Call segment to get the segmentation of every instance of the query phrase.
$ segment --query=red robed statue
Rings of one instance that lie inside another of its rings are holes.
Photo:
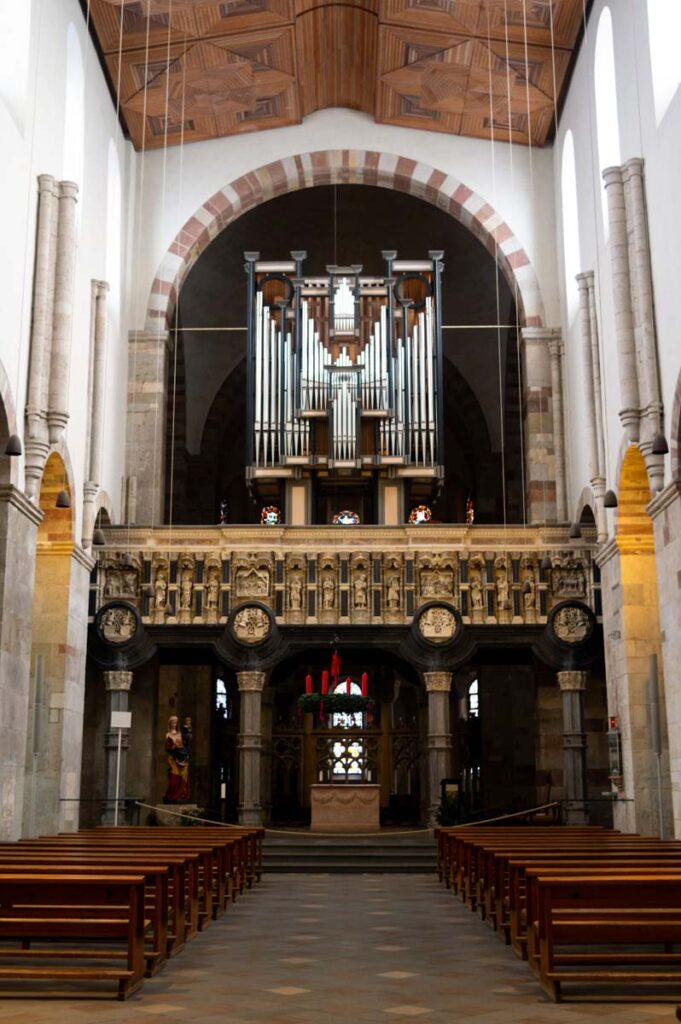
[[[165,748],[167,753],[168,775],[168,782],[166,792],[163,799],[164,803],[186,803],[189,799],[189,750],[191,738],[191,719],[187,716],[181,729],[179,727],[179,717],[171,716],[168,722],[168,729],[165,739]]]

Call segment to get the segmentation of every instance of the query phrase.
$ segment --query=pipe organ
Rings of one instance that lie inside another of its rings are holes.
[[[293,480],[319,495],[332,495],[331,504],[359,502],[366,512],[361,521],[382,521],[374,498],[379,483],[391,480],[399,492],[399,502],[434,499],[441,484],[443,399],[440,280],[443,253],[432,251],[424,260],[399,260],[395,251],[384,252],[384,276],[362,275],[362,266],[327,266],[325,276],[307,276],[303,270],[306,253],[294,250],[289,261],[261,261],[258,253],[245,253],[248,284],[247,333],[247,404],[248,426],[247,476],[255,498],[283,503]],[[318,503],[306,521],[331,521]]]

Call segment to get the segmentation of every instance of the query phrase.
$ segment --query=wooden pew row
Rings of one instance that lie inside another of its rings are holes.
[[[145,877],[142,873],[110,873],[103,869],[95,874],[50,872],[44,873],[0,872],[0,982],[88,981],[92,983],[116,982],[118,998],[125,999],[142,986],[145,968],[145,935],[150,923],[145,917],[144,901]]]
[[[645,873],[639,872],[543,876],[537,876],[536,919],[532,921],[529,933],[530,964],[535,965],[541,987],[556,1003],[564,998],[563,986],[576,984],[618,989],[617,998],[641,1001],[640,987],[665,987],[664,997],[678,1000],[681,989],[681,870],[674,873],[648,869]],[[636,986],[633,993],[623,991],[629,986]]]

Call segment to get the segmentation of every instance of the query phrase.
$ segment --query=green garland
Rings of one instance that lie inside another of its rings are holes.
[[[323,695],[319,693],[303,694],[298,699],[298,708],[304,712],[316,712],[323,703],[323,711],[330,714],[343,713],[374,712],[375,707],[374,699],[355,694],[336,693]]]

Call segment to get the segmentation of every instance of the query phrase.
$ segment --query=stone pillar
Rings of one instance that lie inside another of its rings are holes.
[[[24,805],[26,748],[28,735],[28,719],[36,541],[42,514],[15,486],[7,484],[0,486],[0,705],[2,711],[0,718],[0,841],[15,841],[21,837]]]
[[[450,776],[452,768],[452,744],[450,714],[450,696],[453,674],[447,671],[423,672],[423,679],[428,698],[427,779],[428,823],[432,826],[436,821],[436,815],[440,802],[441,780]]]
[[[37,499],[41,477],[49,449],[46,415],[52,324],[52,304],[54,288],[56,233],[58,206],[55,179],[50,175],[40,175],[38,179],[39,187],[30,346],[30,362],[27,387],[25,453],[25,481],[26,493],[31,500]]]
[[[652,519],[655,542],[655,552],[658,568],[657,576],[660,616],[659,629],[664,679],[673,681],[666,685],[660,699],[663,732],[668,738],[674,838],[681,839],[681,687],[677,684],[678,668],[681,663],[681,590],[678,577],[678,568],[681,564],[681,481],[673,480],[651,501],[646,510]],[[665,835],[668,839],[671,833],[667,831]]]
[[[104,387],[106,360],[107,298],[109,288],[108,283],[101,281],[93,281],[93,335],[90,355],[92,383],[89,409],[90,417],[86,472],[86,480],[84,486],[84,498],[82,544],[86,550],[91,547],[96,515],[95,501],[100,485],[100,477],[103,431]]]
[[[595,314],[594,291],[594,274],[592,270],[577,275],[580,310],[580,329],[582,337],[582,358],[585,395],[585,415],[589,453],[589,471],[596,507],[594,511],[597,525],[598,542],[603,543],[607,538],[607,517],[603,502],[605,492],[603,427],[602,418],[602,399],[600,379],[600,365],[597,320]]]
[[[584,692],[586,688],[588,673],[583,671],[567,671],[557,672],[558,685],[561,691],[563,708],[564,794],[567,824],[582,825],[588,823],[588,810],[586,800],[586,737],[584,721]]]
[[[632,308],[628,234],[622,168],[611,167],[602,171],[607,194],[610,235],[610,255],[611,261],[621,400],[620,419],[630,442],[637,443],[639,436],[640,405],[638,383],[637,360]]]
[[[68,384],[71,342],[76,242],[76,205],[79,187],[73,182],[59,182],[59,208],[55,276],[52,344],[50,361],[47,418],[50,445],[57,444],[62,438],[68,418]]]
[[[103,824],[113,824],[115,819],[115,808],[119,729],[110,729],[111,715],[112,711],[129,711],[129,694],[133,681],[133,671],[121,670],[123,671],[104,671],[103,676],[106,694],[106,728],[104,744],[105,749],[106,801],[104,813],[102,819]],[[121,800],[126,794],[126,766],[129,743],[129,730],[124,728],[121,732],[121,751],[119,775],[119,792]],[[119,822],[122,822],[123,805],[119,804]]]
[[[661,428],[662,407],[659,378],[650,249],[643,175],[643,159],[633,157],[622,167],[629,238],[630,268],[634,315],[634,331],[638,357],[641,424],[641,448],[653,491],[661,490],[664,480],[664,456],[652,454],[652,440]]]
[[[261,788],[262,722],[262,693],[267,677],[265,672],[257,670],[239,671],[236,675],[240,698],[240,728],[238,740],[239,762],[239,823],[246,825],[262,825]]]
[[[521,330],[521,348],[523,391],[523,425],[525,445],[526,477],[526,504],[528,523],[552,523],[565,518],[565,471],[560,356],[562,349],[560,329],[531,327]]]
[[[272,807],[272,738],[274,693],[273,689],[267,689],[262,696],[262,742],[261,765],[261,804],[263,820],[267,823],[270,819]]]
[[[128,522],[146,525],[162,524],[163,517],[168,358],[170,349],[169,332],[132,331],[129,337],[127,425],[126,434],[126,468],[128,503],[126,514]]]
[[[563,399],[562,366],[563,343],[560,336],[555,335],[548,340],[551,369],[552,411],[554,446],[554,455],[556,494],[556,515],[559,522],[565,521],[568,517],[566,505],[566,486]]]

